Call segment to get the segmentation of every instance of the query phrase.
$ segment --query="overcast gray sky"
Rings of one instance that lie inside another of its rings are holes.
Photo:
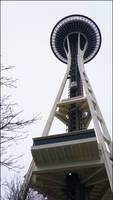
[[[55,24],[61,19],[66,16],[74,14],[80,14],[85,15],[94,20],[99,27],[102,35],[102,44],[98,53],[94,59],[85,65],[86,71],[90,80],[93,90],[96,96],[101,110],[109,131],[111,135],[112,127],[111,119],[112,117],[112,101],[111,97],[112,85],[112,6],[112,2],[108,1],[58,1],[54,2],[50,1],[2,1],[2,19],[1,23],[2,27],[2,53],[1,51],[2,64],[16,66],[10,74],[19,80],[17,84],[17,89],[12,90],[12,99],[20,105],[20,109],[24,109],[23,117],[26,119],[31,118],[33,114],[42,113],[43,118],[34,125],[29,128],[29,136],[26,141],[21,141],[16,148],[16,153],[24,153],[25,154],[21,161],[25,168],[22,172],[23,175],[27,170],[32,157],[30,151],[32,143],[32,137],[36,137],[41,136],[46,122],[53,104],[66,69],[66,65],[59,61],[54,55],[50,47],[50,34]],[[58,120],[54,120],[53,126],[51,130],[51,134],[61,133],[65,132],[65,127]],[[66,98],[66,90],[63,97]]]

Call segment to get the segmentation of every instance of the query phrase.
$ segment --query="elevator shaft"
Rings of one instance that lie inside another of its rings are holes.
[[[83,96],[83,87],[79,71],[77,62],[77,58],[78,40],[78,33],[74,33],[68,36],[69,40],[69,41],[71,53],[71,59],[70,76],[69,93],[69,97],[71,98],[79,96]],[[68,132],[82,130],[83,128],[83,115],[82,111],[79,110],[76,104],[72,104],[69,106],[68,121]]]

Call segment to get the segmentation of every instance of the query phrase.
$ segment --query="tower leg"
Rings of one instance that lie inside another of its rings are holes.
[[[110,158],[110,155],[107,150],[105,143],[107,144],[110,151],[112,151],[111,148],[111,140],[103,119],[102,115],[99,108],[96,98],[92,89],[84,68],[83,58],[86,48],[87,43],[82,51],[80,47],[80,33],[78,36],[78,66],[83,83],[87,98],[88,102],[88,103],[92,117],[94,124],[95,129],[99,144],[101,151],[102,158],[104,162],[106,169],[108,177],[112,192],[113,192],[113,178],[112,173],[113,167],[112,162]]]
[[[67,79],[67,78],[69,74],[71,61],[70,58],[70,50],[69,41],[68,43],[68,47],[69,51],[67,52],[66,53],[68,60],[67,69],[62,82],[59,90],[54,103],[48,119],[45,126],[44,130],[42,134],[42,136],[47,136],[49,133],[49,131],[51,127],[51,125],[53,121],[55,114],[58,102],[59,102],[65,86]]]

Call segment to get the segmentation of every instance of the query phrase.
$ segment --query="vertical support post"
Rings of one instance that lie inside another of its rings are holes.
[[[66,190],[67,198],[65,199],[70,200],[86,200],[85,188],[84,184],[82,184],[81,185],[80,180],[77,174],[73,173],[71,175],[67,174],[66,179]]]

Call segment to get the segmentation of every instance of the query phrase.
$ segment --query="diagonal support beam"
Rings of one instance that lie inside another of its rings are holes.
[[[91,174],[80,182],[85,183],[95,176],[99,173],[105,168],[102,167],[100,168]]]

